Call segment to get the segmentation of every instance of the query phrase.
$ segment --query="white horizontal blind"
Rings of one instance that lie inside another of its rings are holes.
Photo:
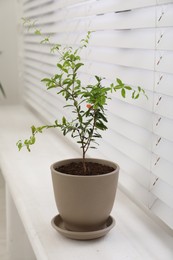
[[[89,48],[83,55],[86,65],[80,72],[80,76],[86,83],[91,81],[94,74],[106,77],[108,83],[118,77],[128,84],[134,86],[142,86],[146,91],[149,99],[142,98],[133,102],[129,97],[125,100],[118,95],[114,95],[108,107],[109,130],[103,134],[103,139],[100,143],[98,155],[95,150],[90,152],[90,156],[101,156],[119,163],[121,168],[120,183],[131,195],[160,218],[173,229],[173,106],[173,89],[172,85],[173,77],[173,1],[167,0],[130,0],[106,0],[65,0],[44,0],[23,1],[24,17],[36,19],[39,27],[44,35],[52,35],[53,42],[75,45],[85,36],[88,30],[93,31]],[[24,32],[24,57],[25,101],[51,122],[69,112],[63,108],[64,101],[53,92],[47,92],[40,82],[41,78],[52,75],[56,70],[56,56],[50,54],[50,46],[38,44],[38,37],[31,32]]]

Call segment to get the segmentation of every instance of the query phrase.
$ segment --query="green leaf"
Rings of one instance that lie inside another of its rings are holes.
[[[140,92],[141,91],[141,87],[139,85],[138,87],[138,91]]]
[[[73,105],[69,105],[71,104],[63,106],[64,108],[69,107],[73,107]]]
[[[106,130],[108,128],[100,121],[98,122],[96,122],[96,128],[100,129],[101,130]]]
[[[37,35],[41,35],[41,31],[38,29],[36,29],[34,33]]]
[[[78,117],[79,118],[79,122],[82,123],[83,119],[82,121],[82,117],[80,113]]]
[[[128,90],[132,90],[133,89],[129,86],[125,86],[124,88]]]
[[[138,99],[139,97],[139,92],[135,97],[135,99]]]
[[[59,62],[57,65],[58,69],[59,67],[62,71],[62,66]]]
[[[48,78],[44,78],[40,81],[43,82],[49,82],[52,81]]]
[[[148,96],[146,94],[144,89],[141,90],[144,96],[148,99]]]
[[[33,125],[31,128],[32,134],[34,134],[36,130],[36,127]]]
[[[76,60],[81,60],[80,56],[76,56],[75,59]]]
[[[101,81],[101,77],[100,77],[96,75],[95,76],[96,79],[99,83]]]
[[[97,138],[101,138],[102,136],[100,134],[96,133],[92,135],[94,136],[93,137]]]
[[[47,90],[54,88],[58,87],[56,86],[58,85],[53,84],[51,85],[48,87],[47,86]]]
[[[58,50],[60,49],[61,45],[60,44],[56,44],[51,48],[50,52],[53,53]]]
[[[70,67],[70,62],[67,60],[65,60],[64,64],[63,62],[63,67]]]
[[[70,59],[71,61],[75,61],[75,57],[76,58],[74,54],[70,54]]]
[[[62,120],[62,124],[65,125],[66,125],[66,121],[67,122],[65,117],[63,116]]]
[[[21,150],[23,146],[21,140],[19,140],[16,144],[18,148],[19,152]]]
[[[116,85],[118,86],[114,86],[114,90],[122,89],[124,87],[121,85]]]
[[[121,93],[122,97],[125,98],[126,93],[124,88],[122,88]]]
[[[42,44],[47,43],[49,43],[49,37],[45,37],[40,43]]]
[[[74,72],[76,72],[80,67],[84,65],[83,63],[78,63],[75,65],[75,69]]]
[[[59,126],[58,121],[59,120],[55,120],[55,125],[58,126]]]
[[[108,122],[107,118],[101,113],[99,113],[99,117],[103,119],[104,122]]]
[[[132,94],[132,99],[136,98],[135,97],[135,91],[133,91]]]
[[[30,139],[30,144],[34,144],[35,142],[35,136],[31,136]]]
[[[73,83],[72,79],[68,78],[66,78],[62,83],[63,85],[67,84],[71,84],[69,85],[73,84]]]
[[[124,85],[122,81],[118,78],[116,80],[118,84],[122,86],[123,85]]]
[[[68,70],[59,63],[57,65],[58,68],[66,73],[68,73]]]

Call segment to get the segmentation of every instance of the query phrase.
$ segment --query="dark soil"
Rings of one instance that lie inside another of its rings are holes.
[[[82,162],[73,162],[71,163],[66,165],[60,166],[61,167],[54,169],[56,170],[63,173],[73,175],[88,175],[88,176],[101,175],[109,173],[113,171],[114,169],[112,167],[96,163],[90,162],[86,162],[87,173],[85,174],[84,173],[83,169],[83,165]]]

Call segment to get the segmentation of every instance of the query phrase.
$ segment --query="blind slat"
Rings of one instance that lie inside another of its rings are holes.
[[[167,160],[164,159],[159,156],[153,154],[152,159],[152,173],[156,176],[158,177],[165,182],[166,182],[170,185],[173,186],[173,173],[172,175],[173,164]]]
[[[168,226],[170,226],[171,229],[173,229],[173,210],[166,205],[166,204],[159,200],[156,200],[156,201],[152,207],[151,206],[151,211],[157,216],[163,220]]]
[[[154,136],[153,143],[153,152],[161,157],[162,157],[166,160],[167,160],[171,163],[173,163],[173,155],[172,157],[173,151],[173,143],[165,139],[160,137],[161,136]]]
[[[162,116],[156,114],[154,118],[153,125],[153,130],[155,134],[168,140],[172,142],[173,142],[173,127],[172,120],[169,119]]]
[[[173,202],[172,191],[172,187],[166,183],[159,179],[155,177],[154,176],[153,181],[151,184],[151,188],[150,190],[152,193],[153,194],[168,206],[172,209],[173,209]]]

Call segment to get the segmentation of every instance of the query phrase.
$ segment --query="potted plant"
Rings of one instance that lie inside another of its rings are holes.
[[[43,132],[43,130],[51,128],[58,128],[62,131],[63,135],[71,134],[71,138],[75,138],[81,149],[82,153],[81,158],[74,158],[53,163],[51,169],[54,193],[59,214],[52,221],[53,226],[64,235],[71,238],[80,239],[93,239],[105,235],[115,224],[114,219],[110,215],[113,205],[115,197],[118,179],[119,167],[116,163],[104,160],[92,158],[85,158],[89,148],[96,148],[97,144],[96,140],[102,137],[101,132],[107,130],[106,106],[112,92],[119,91],[124,99],[126,96],[126,91],[131,92],[131,99],[137,99],[142,93],[146,96],[144,91],[141,87],[133,88],[125,84],[119,79],[107,86],[103,86],[104,78],[99,76],[95,76],[95,83],[88,85],[81,81],[79,75],[80,68],[85,65],[81,60],[81,53],[83,49],[87,47],[91,33],[92,32],[88,32],[85,39],[81,40],[79,47],[75,48],[68,46],[63,47],[59,44],[56,44],[51,47],[51,52],[58,51],[57,69],[57,73],[47,78],[40,80],[46,85],[47,90],[56,89],[58,95],[62,95],[65,100],[64,108],[71,109],[71,116],[67,118],[63,116],[61,120],[56,120],[53,124],[36,127],[35,125],[31,127],[31,136],[23,142],[20,140],[16,143],[20,151],[24,146],[30,152],[30,146],[35,144],[37,134]],[[41,34],[34,24],[35,34]],[[49,43],[49,38],[44,38],[42,42]],[[30,21],[24,20],[26,24],[30,25]]]

